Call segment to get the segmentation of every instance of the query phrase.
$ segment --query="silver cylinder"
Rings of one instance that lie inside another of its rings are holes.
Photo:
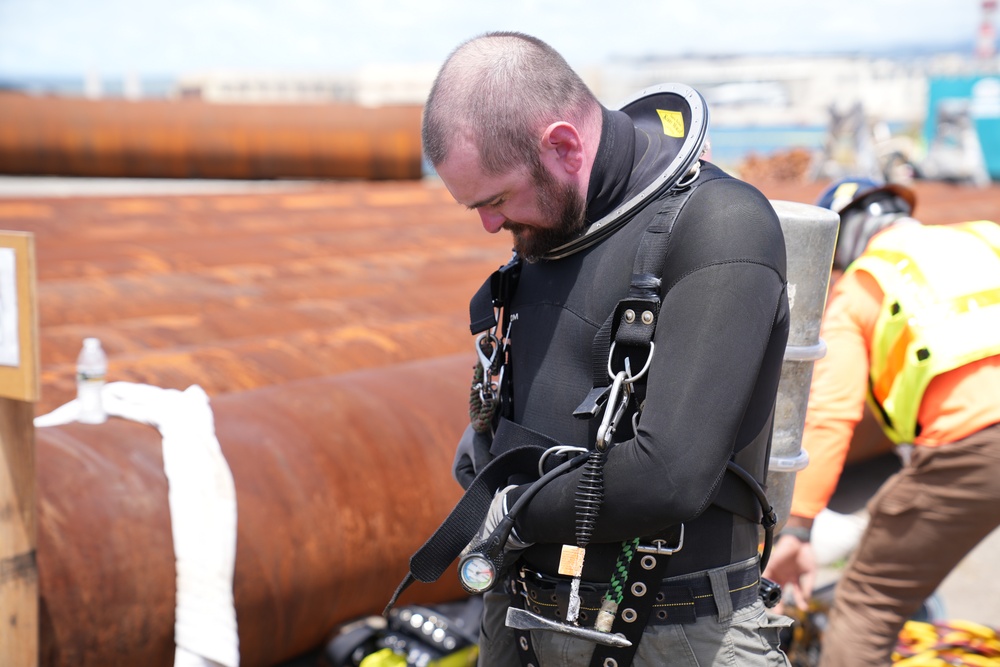
[[[811,205],[780,200],[771,202],[779,217],[786,245],[788,294],[790,310],[790,331],[779,382],[769,469],[766,480],[767,496],[778,517],[777,531],[783,526],[789,515],[796,472],[806,467],[809,458],[801,447],[806,412],[814,362],[825,355],[826,347],[819,334],[829,284],[832,262],[839,226],[839,216],[831,210]]]

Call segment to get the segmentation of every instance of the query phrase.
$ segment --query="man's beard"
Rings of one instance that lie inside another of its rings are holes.
[[[534,262],[550,251],[574,239],[585,229],[585,201],[574,184],[560,185],[553,176],[539,164],[532,170],[535,183],[539,209],[542,215],[549,220],[556,220],[556,225],[549,227],[530,226],[507,220],[502,227],[512,232],[514,244],[514,248],[527,262]]]

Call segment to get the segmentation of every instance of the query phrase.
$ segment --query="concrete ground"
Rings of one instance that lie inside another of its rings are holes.
[[[1000,528],[992,533],[967,555],[945,580],[936,593],[939,602],[943,603],[943,617],[977,622],[995,628],[1000,628],[1000,582],[995,575],[1000,549]],[[867,516],[864,507],[866,502],[886,478],[898,469],[899,463],[894,454],[887,454],[874,459],[847,467],[830,506],[833,511],[861,517]],[[820,585],[834,580],[840,575],[837,567],[825,567],[819,575]],[[914,558],[920,558],[919,554],[914,554]]]

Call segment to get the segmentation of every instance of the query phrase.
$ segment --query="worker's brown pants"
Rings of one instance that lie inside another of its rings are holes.
[[[910,616],[914,614],[961,559],[1000,523],[1000,424],[996,424],[959,441],[935,448],[914,447],[911,463],[887,481],[869,503],[870,522],[837,588],[829,625],[822,637],[821,667],[889,666],[899,631]]]

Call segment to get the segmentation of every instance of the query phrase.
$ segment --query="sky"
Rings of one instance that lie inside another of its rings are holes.
[[[709,54],[853,52],[868,53],[899,47],[970,47],[981,21],[979,0],[839,0],[835,3],[812,0],[539,0],[89,0],[0,0],[0,75],[26,76],[121,75],[175,75],[216,70],[268,72],[317,72],[352,70],[367,64],[440,63],[458,43],[488,30],[519,30],[549,42],[575,66],[601,64],[617,58]]]

